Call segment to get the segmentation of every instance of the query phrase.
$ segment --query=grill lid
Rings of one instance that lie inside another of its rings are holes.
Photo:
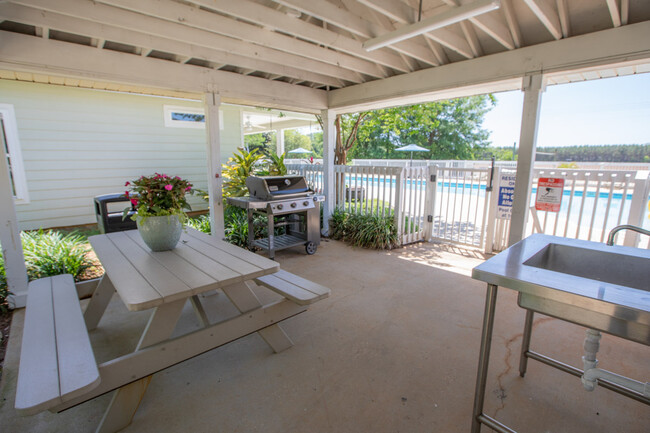
[[[296,197],[306,196],[314,192],[307,186],[305,178],[301,176],[289,175],[287,176],[251,176],[246,179],[246,185],[249,191],[250,196],[262,200],[273,200]]]

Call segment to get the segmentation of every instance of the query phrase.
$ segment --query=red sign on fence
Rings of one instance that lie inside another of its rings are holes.
[[[536,210],[555,212],[559,212],[560,210],[563,193],[564,183],[564,179],[560,178],[539,178],[538,182],[535,207]]]

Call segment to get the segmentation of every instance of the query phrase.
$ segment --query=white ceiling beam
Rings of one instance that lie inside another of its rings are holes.
[[[367,38],[372,38],[386,32],[385,28],[337,7],[333,4],[324,0],[273,0],[275,2],[298,10],[305,14],[314,16],[321,20],[326,21],[352,33]],[[437,60],[431,51],[426,46],[413,43],[412,41],[406,41],[391,46],[390,48],[421,61],[435,66]]]
[[[14,4],[0,4],[0,16],[15,21],[37,26],[45,26],[63,30],[73,33],[139,47],[141,55],[146,56],[154,49],[160,51],[177,54],[184,54],[211,62],[224,65],[228,64],[251,69],[267,71],[284,76],[318,82],[337,87],[342,87],[342,81],[323,74],[311,72],[261,60],[244,57],[234,53],[219,51],[174,40],[150,35],[123,28],[114,27],[52,12],[44,11],[25,6]]]
[[[474,57],[478,57],[483,55],[483,51],[475,31],[472,25],[469,21],[463,21],[459,23],[464,35],[468,42],[472,50]]]
[[[192,3],[219,11],[256,24],[262,25],[271,30],[284,32],[321,45],[403,72],[408,72],[398,56],[389,52],[381,53],[368,53],[361,47],[361,43],[353,39],[296,18],[249,0],[191,0]]]
[[[441,92],[447,92],[454,98],[453,90],[497,82],[505,82],[535,73],[551,73],[581,69],[624,62],[641,61],[647,62],[650,57],[650,20],[634,24],[545,43],[419,71],[389,78],[376,82],[370,82],[331,91],[328,95],[330,109],[347,112],[354,112],[360,107],[391,103],[399,106],[399,101],[419,95]]]
[[[555,39],[562,39],[562,34],[560,22],[558,14],[550,0],[523,0],[531,10],[547,29]]]
[[[557,5],[559,17],[562,33],[563,38],[566,38],[570,36],[570,17],[568,9],[568,0],[557,0]]]
[[[515,48],[520,48],[523,44],[520,28],[511,2],[513,0],[501,0],[501,10],[502,10],[506,20],[506,22],[512,36]]]
[[[629,0],[621,0],[621,19],[622,25],[626,25],[628,24],[629,14]]]
[[[193,7],[167,1],[163,2],[159,0],[139,0],[135,2],[128,0],[97,0],[98,2],[151,16],[173,22],[182,22],[183,25],[231,37],[259,45],[297,55],[317,61],[326,63],[344,68],[376,78],[382,78],[387,75],[374,63],[345,54],[336,52],[322,47],[252,25]]]
[[[220,94],[224,102],[246,105],[271,107],[302,112],[317,113],[327,108],[327,95],[325,91],[254,77],[243,76],[235,73],[212,70],[196,66],[179,64],[158,59],[148,58],[53,40],[45,40],[31,36],[4,31],[0,31],[0,69],[36,73],[149,87],[194,93],[198,96],[214,89]]]
[[[398,3],[408,7],[402,3],[389,0],[357,0],[358,2],[379,13],[381,13],[401,24],[410,24],[415,22],[417,18],[417,13],[412,8],[410,13],[402,9],[401,6],[397,6]],[[430,32],[424,34],[425,39],[429,39],[441,44],[467,58],[474,58],[473,51],[467,41],[448,29],[443,28]],[[395,29],[384,26],[384,33]],[[440,64],[440,59],[438,55],[434,53],[437,59]]]
[[[307,71],[317,71],[322,74],[355,83],[361,82],[354,72],[335,66],[249,43],[197,29],[109,6],[92,2],[79,0],[13,0],[16,2],[41,9],[130,30],[135,29],[141,32],[160,37],[176,40],[195,45],[227,52],[254,59],[286,65],[290,67]]]
[[[470,22],[483,31],[506,48],[510,50],[516,47],[510,30],[507,25],[502,22],[502,20],[498,18],[500,16],[498,12],[494,12],[474,17],[469,19]],[[442,0],[448,5],[454,7],[469,5],[475,0]],[[503,7],[503,1],[501,1],[501,7]]]
[[[620,0],[606,0],[606,1],[612,21],[614,27],[619,27],[622,25],[621,18],[620,4]]]

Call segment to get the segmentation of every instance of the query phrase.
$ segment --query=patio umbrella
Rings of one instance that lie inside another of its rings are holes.
[[[287,152],[287,153],[306,154],[314,153],[311,151],[300,147],[298,148]]]
[[[396,149],[394,150],[399,151],[409,151],[410,153],[410,157],[411,163],[412,165],[412,159],[414,150],[415,151],[429,151],[429,149],[424,148],[415,144],[410,144]]]

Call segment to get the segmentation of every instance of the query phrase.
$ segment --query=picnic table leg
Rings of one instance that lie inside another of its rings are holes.
[[[129,425],[139,406],[152,376],[148,376],[124,386],[116,391],[96,431],[98,433],[114,433]],[[159,306],[153,312],[138,344],[136,350],[149,346],[168,339],[171,336],[187,299],[177,301]]]
[[[115,289],[106,272],[102,277],[91,298],[84,313],[84,318],[88,331],[95,329],[104,313],[106,308],[110,301],[115,291]]]
[[[253,281],[247,281],[243,283],[239,283],[223,288],[225,294],[240,312],[244,313],[253,309],[260,308],[262,304],[252,290],[255,285]],[[259,329],[258,333],[272,349],[276,354],[292,346],[293,342],[278,323],[260,330]]]

